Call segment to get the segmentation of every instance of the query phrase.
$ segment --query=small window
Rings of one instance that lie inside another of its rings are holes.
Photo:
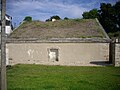
[[[6,21],[6,26],[10,26],[10,24],[11,22],[7,20]]]
[[[58,49],[49,49],[49,60],[53,62],[58,61],[59,61],[58,58]]]

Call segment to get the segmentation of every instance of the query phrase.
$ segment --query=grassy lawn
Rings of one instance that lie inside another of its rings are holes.
[[[53,66],[35,65],[16,65],[9,68],[7,68],[7,76],[8,90],[120,90],[120,67],[82,67],[64,66]]]

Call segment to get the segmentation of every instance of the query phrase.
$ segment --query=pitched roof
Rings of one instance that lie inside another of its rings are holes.
[[[38,38],[44,40],[46,40],[52,38],[97,38],[99,39],[104,38],[108,38],[103,29],[97,21],[96,19],[73,19],[69,20],[61,20],[53,22],[43,22],[39,21],[25,22],[22,24],[15,30],[14,31],[10,36],[10,38]]]

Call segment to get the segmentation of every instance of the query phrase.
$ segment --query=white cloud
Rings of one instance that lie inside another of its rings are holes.
[[[65,17],[75,18],[76,17],[81,17],[82,12],[86,11],[87,9],[84,8],[79,5],[73,4],[73,5],[65,3],[66,2],[57,3],[57,2],[53,0],[53,1],[46,0],[42,1],[38,0],[22,0],[20,1],[21,0],[13,2],[8,2],[7,4],[8,6],[7,13],[11,13],[10,14],[13,18],[15,23],[15,20],[22,21],[26,15],[27,17],[28,15],[33,17],[33,19],[44,20],[49,18],[50,16],[55,15],[59,15],[59,16],[64,18]]]
[[[31,16],[34,18],[32,19],[38,20],[36,19],[41,20],[45,20],[49,18],[49,17],[54,15],[58,15],[63,18],[66,17],[73,18],[77,18],[82,17],[82,13],[85,11],[87,11],[93,8],[90,7],[93,6],[97,3],[101,1],[99,0],[95,0],[97,1],[91,0],[7,0],[7,13],[11,15],[13,18],[13,22],[15,22],[19,24],[18,22],[21,22],[24,18],[26,16]]]

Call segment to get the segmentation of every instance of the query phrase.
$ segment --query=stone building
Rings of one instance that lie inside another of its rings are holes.
[[[5,16],[6,22],[5,31],[6,35],[10,35],[8,34],[12,33],[13,26],[12,25],[12,17],[7,14]],[[1,31],[1,18],[0,19],[0,33]],[[0,11],[0,15],[1,17],[1,12]]]
[[[98,65],[103,65],[107,63],[105,62],[109,62],[109,48],[110,40],[109,38],[100,24],[97,19],[74,19],[70,20],[59,20],[55,22],[43,22],[39,21],[25,22],[18,27],[9,37],[7,41],[6,48],[7,46],[6,52],[7,50],[7,60],[9,65],[22,64],[35,64],[54,65],[71,65],[75,66],[75,65],[79,66]]]

